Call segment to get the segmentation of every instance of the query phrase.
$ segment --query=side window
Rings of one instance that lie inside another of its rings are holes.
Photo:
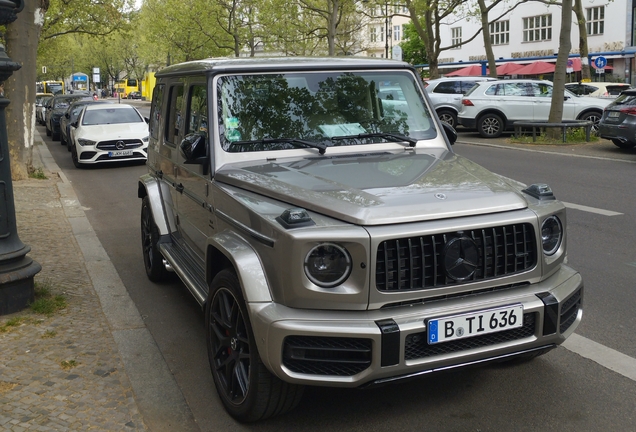
[[[170,87],[169,92],[168,109],[166,125],[165,138],[166,142],[176,145],[183,125],[182,107],[183,97],[183,85],[179,84]]]
[[[477,85],[477,82],[473,81],[462,81],[461,84],[461,93],[464,94],[465,94],[476,85]]]
[[[538,97],[551,97],[552,95],[552,86],[548,85],[544,83],[532,83],[531,87],[533,96]]]
[[[504,83],[504,94],[507,96],[532,96],[527,87],[525,83]]]
[[[151,136],[156,139],[158,138],[158,134],[161,116],[161,110],[165,85],[161,84],[156,86],[153,92],[149,127]]]
[[[501,84],[494,84],[496,85],[491,85],[485,92],[486,95],[502,95],[504,94],[503,89],[503,85]]]
[[[433,91],[434,93],[453,94],[461,93],[460,81],[446,81],[444,82],[440,82]]]
[[[207,135],[208,129],[207,117],[208,113],[207,100],[207,90],[205,84],[198,84],[191,87],[188,103],[188,122],[185,134],[200,133]]]

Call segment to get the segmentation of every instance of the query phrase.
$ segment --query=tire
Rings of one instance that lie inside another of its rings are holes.
[[[52,140],[54,141],[58,141],[60,140],[60,136],[61,134],[59,132],[57,133],[52,132],[51,135]]]
[[[302,396],[303,387],[281,381],[267,370],[259,356],[245,303],[237,276],[233,271],[227,269],[220,272],[212,282],[206,307],[206,336],[209,361],[216,388],[220,398],[229,414],[236,419],[243,422],[250,422],[264,419],[287,412],[297,406]]]
[[[69,145],[68,147],[67,141],[62,133],[60,133],[60,141],[61,145],[65,145],[67,148],[68,149]]]
[[[602,117],[602,113],[601,112],[597,112],[591,111],[593,112],[588,112],[584,114],[580,117],[580,120],[592,121],[593,125],[591,131],[592,134],[597,134],[598,132],[598,126],[600,121]]]
[[[631,149],[635,147],[636,146],[636,142],[631,142],[629,141],[623,142],[617,139],[612,139],[611,141],[618,147],[622,149]]]
[[[76,168],[80,169],[84,168],[84,165],[83,164],[79,162],[77,151],[75,147],[73,146],[71,150],[71,156],[73,163]]]
[[[496,114],[490,113],[486,114],[479,118],[477,125],[478,131],[481,136],[485,138],[495,138],[499,137],[502,133],[505,126],[502,118]]]
[[[147,196],[142,199],[141,220],[141,228],[142,250],[145,270],[148,278],[152,281],[157,282],[163,280],[169,275],[163,263],[163,258],[157,246],[160,235],[153,217],[148,197]]]
[[[47,125],[46,128],[46,134],[47,136],[51,136],[51,131],[48,127]]]
[[[457,127],[457,114],[451,110],[444,109],[438,111],[438,115],[441,121],[446,123],[455,128]]]
[[[69,139],[68,138],[66,142],[67,146],[67,151],[71,152],[72,148],[74,145],[74,143]]]

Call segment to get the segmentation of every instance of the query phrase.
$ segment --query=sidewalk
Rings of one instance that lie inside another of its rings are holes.
[[[199,430],[172,375],[112,264],[89,223],[69,182],[54,161],[41,137],[36,133],[34,152],[34,166],[42,168],[48,180],[31,179],[13,183],[18,234],[22,242],[31,247],[30,257],[40,263],[43,269],[36,277],[36,283],[48,285],[53,293],[65,295],[68,307],[50,317],[35,315],[28,310],[0,317],[0,329],[11,318],[28,317],[22,324],[0,333],[0,431],[180,431]]]

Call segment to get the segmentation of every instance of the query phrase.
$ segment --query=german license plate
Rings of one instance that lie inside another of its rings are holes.
[[[428,343],[432,344],[467,338],[485,334],[493,333],[520,327],[523,326],[523,305],[512,305],[504,307],[445,317],[437,319],[428,320],[427,324],[428,334]]]
[[[111,151],[108,153],[109,157],[129,156],[132,156],[133,154],[133,150],[120,150],[116,151]]]
[[[613,118],[619,117],[620,113],[617,111],[609,111],[608,113],[608,117]]]

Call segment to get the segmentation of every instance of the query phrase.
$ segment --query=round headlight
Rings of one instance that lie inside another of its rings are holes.
[[[321,287],[328,288],[333,287],[338,285],[347,279],[351,271],[351,259],[347,251],[343,247],[330,243],[324,243],[313,248],[307,255],[304,262],[305,272],[308,278],[315,284]]]
[[[557,216],[550,216],[542,223],[541,234],[544,253],[549,256],[554,254],[558,249],[562,241],[563,233],[562,225]]]

